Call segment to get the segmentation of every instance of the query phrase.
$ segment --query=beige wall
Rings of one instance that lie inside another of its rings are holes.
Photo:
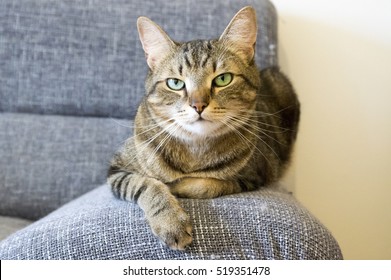
[[[390,0],[368,0],[273,0],[279,14],[279,52],[281,69],[291,77],[302,103],[302,117],[293,170],[290,180],[293,184],[292,190],[297,198],[318,218],[330,229],[340,244],[346,259],[391,259],[391,4]]]

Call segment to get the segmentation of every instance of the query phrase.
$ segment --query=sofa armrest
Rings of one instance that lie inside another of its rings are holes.
[[[289,194],[275,188],[263,188],[257,191],[226,196],[214,199],[181,199],[180,202],[193,221],[193,243],[184,251],[175,251],[167,248],[152,234],[142,211],[136,204],[119,200],[113,197],[107,185],[100,187],[73,201],[26,228],[16,233],[0,243],[0,259],[174,259],[341,259],[342,255],[339,246],[328,230]]]

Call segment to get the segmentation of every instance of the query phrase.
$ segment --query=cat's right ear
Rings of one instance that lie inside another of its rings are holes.
[[[174,49],[175,44],[163,30],[161,27],[148,18],[144,17],[139,17],[137,21],[137,26],[140,40],[142,44],[146,57],[147,63],[152,70]]]

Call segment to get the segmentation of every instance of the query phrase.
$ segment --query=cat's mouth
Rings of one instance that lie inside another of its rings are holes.
[[[212,122],[201,115],[197,116],[199,117],[193,122]]]
[[[209,135],[217,130],[219,126],[217,123],[202,116],[198,116],[198,117],[193,119],[193,120],[183,123],[182,126],[185,130],[193,134],[193,135],[197,135],[202,136]]]
[[[205,119],[205,118],[200,117],[191,124],[204,125],[208,125],[213,123],[213,121]]]

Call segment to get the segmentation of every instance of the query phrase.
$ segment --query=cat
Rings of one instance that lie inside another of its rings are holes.
[[[184,43],[174,42],[156,23],[145,17],[138,18],[137,27],[149,70],[145,83],[146,93],[138,109],[135,119],[134,134],[113,157],[108,173],[108,181],[114,195],[120,199],[136,202],[142,209],[153,233],[165,244],[172,249],[183,250],[192,243],[192,226],[189,217],[181,207],[177,198],[212,198],[252,190],[269,185],[280,178],[289,160],[293,144],[296,137],[299,118],[299,102],[292,86],[287,77],[274,67],[260,71],[255,64],[254,56],[257,33],[257,23],[255,10],[249,6],[240,10],[233,18],[219,39],[209,40],[196,40]]]

